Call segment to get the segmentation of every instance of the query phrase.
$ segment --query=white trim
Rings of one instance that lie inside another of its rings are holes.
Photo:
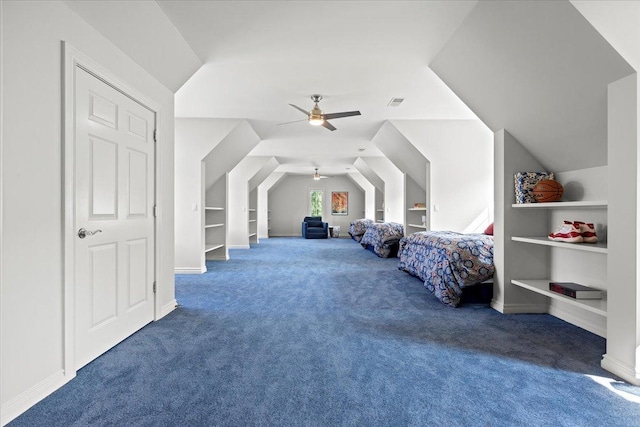
[[[327,217],[326,212],[326,192],[325,187],[316,187],[318,186],[310,187],[312,186],[308,187],[307,208],[307,215],[305,216],[312,216],[311,211],[311,193],[314,191],[322,191],[322,215],[320,215],[324,218]]]
[[[3,120],[4,114],[0,114],[0,266],[7,265],[4,263],[3,238],[4,233],[3,229],[4,217],[3,219],[4,205],[3,171],[4,155],[3,151],[4,143],[4,122]],[[1,90],[4,82],[4,43],[1,42],[4,38],[4,27],[3,22],[4,2],[0,2],[0,107],[0,111],[4,111],[4,90]],[[5,405],[1,405],[0,410],[0,425],[4,425],[16,417],[9,410],[9,408],[5,408],[11,401]],[[3,289],[3,273],[4,269],[0,269],[0,289]],[[0,350],[3,346],[3,339],[0,333]],[[2,292],[0,292],[0,312],[2,305]],[[7,419],[5,424],[5,415],[12,418]]]
[[[63,216],[64,220],[63,229],[63,296],[64,303],[63,364],[64,372],[72,377],[76,374],[75,351],[75,335],[74,256],[75,237],[74,222],[75,191],[74,158],[74,142],[75,76],[76,69],[80,67],[105,83],[154,112],[156,132],[160,136],[159,128],[161,108],[159,104],[143,95],[66,42],[62,40],[63,85],[62,89],[63,119],[62,135],[63,139]],[[162,311],[160,294],[164,288],[160,273],[160,254],[162,253],[160,227],[162,220],[162,212],[159,195],[162,195],[159,178],[161,174],[158,141],[155,145],[155,203],[158,207],[158,215],[155,219],[155,247],[154,272],[158,290],[155,296],[154,309],[154,320],[159,319]]]
[[[227,245],[228,249],[250,249],[250,245]]]
[[[159,315],[157,320],[162,318],[176,309],[178,305],[177,301],[174,298],[172,301],[162,306],[160,311],[160,315]]]
[[[151,109],[155,114],[155,124],[154,128],[155,134],[154,148],[155,186],[155,247],[154,265],[155,271],[156,292],[155,297],[154,322],[163,317],[162,294],[167,287],[162,285],[163,283],[160,278],[162,277],[161,262],[162,223],[164,218],[162,206],[162,202],[161,179],[162,175],[161,164],[161,151],[159,148],[162,142],[162,134],[160,130],[161,116],[161,110],[160,105],[154,103]]]
[[[192,268],[184,267],[177,267],[173,270],[175,274],[202,274],[206,272],[206,267],[196,267]]]
[[[606,370],[616,375],[634,385],[640,386],[640,372],[636,371],[633,367],[628,366],[621,361],[605,353],[601,362],[601,367]]]
[[[531,304],[506,304],[493,300],[492,299],[490,306],[501,313],[506,314],[544,314],[548,313],[547,305]]]
[[[549,308],[549,314],[550,314],[562,320],[572,324],[588,331],[604,338],[606,338],[606,318],[603,317],[596,314],[581,310],[586,316],[580,316],[575,312],[573,312],[559,306],[556,301],[551,301]],[[600,324],[587,318],[589,314],[594,317],[598,317],[605,320]]]
[[[75,372],[69,375],[65,375],[64,369],[56,372],[47,378],[28,389],[2,405],[1,410],[2,418],[0,423],[4,426],[29,409],[31,407],[61,387],[75,377]]]
[[[205,260],[210,261],[208,260],[216,261],[227,261],[229,258],[227,254],[225,253],[227,252],[226,250],[224,255],[221,255],[211,256]],[[206,266],[205,266],[204,270],[207,271]]]

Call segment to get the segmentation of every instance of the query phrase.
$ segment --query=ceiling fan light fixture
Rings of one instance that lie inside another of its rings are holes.
[[[324,122],[324,116],[322,112],[317,104],[317,100],[316,103],[314,107],[309,113],[309,123],[312,125],[317,126],[321,126]]]
[[[308,123],[314,126],[322,126],[330,131],[335,131],[336,127],[332,125],[329,121],[330,120],[341,118],[361,115],[360,111],[349,111],[334,113],[330,113],[324,114],[322,110],[319,108],[318,103],[323,97],[319,95],[312,95],[311,98],[315,104],[312,110],[308,111],[294,104],[288,104],[297,110],[307,115]],[[287,122],[281,124],[294,123],[292,122]]]
[[[313,115],[312,113],[309,117],[309,124],[310,124],[314,126],[319,126],[323,125],[324,121],[324,117],[323,119],[322,115]]]
[[[319,175],[318,170],[319,169],[315,168],[315,172],[313,176],[313,179],[316,180],[320,180],[320,173]]]

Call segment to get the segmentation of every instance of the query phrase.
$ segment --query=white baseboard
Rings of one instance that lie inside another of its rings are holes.
[[[206,272],[206,266],[204,267],[191,268],[185,267],[177,267],[174,269],[174,273],[177,274],[202,274]]]
[[[224,254],[226,255],[220,255],[212,256],[209,258],[207,258],[207,261],[225,261],[229,259],[228,255]],[[207,270],[205,266],[205,268],[205,273]]]
[[[605,353],[601,362],[601,367],[606,370],[614,374],[628,382],[636,386],[640,386],[640,372],[636,371],[634,367],[629,366],[621,361]]]
[[[490,303],[490,307],[497,311],[501,313],[504,313],[504,304],[500,301],[496,301],[492,299]]]
[[[492,300],[490,306],[501,313],[506,314],[543,314],[548,312],[546,305],[532,304],[504,304],[503,302]]]
[[[71,375],[65,375],[64,370],[60,370],[2,405],[1,410],[1,417],[0,422],[2,426],[6,425],[40,401],[61,387],[75,377],[75,372]]]
[[[564,308],[552,301],[552,302],[549,308],[549,314],[574,325],[600,336],[606,339],[606,319],[594,313],[585,312],[585,310],[575,311]]]
[[[178,303],[175,299],[170,302],[162,306],[158,317],[156,320],[158,320],[162,318],[173,311],[177,307]]]
[[[228,245],[226,246],[230,249],[250,249],[250,245]]]

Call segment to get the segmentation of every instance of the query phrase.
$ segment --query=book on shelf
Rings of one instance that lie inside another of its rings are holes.
[[[549,282],[549,289],[554,292],[576,299],[602,299],[602,293],[599,289],[590,288],[586,286],[571,282]]]

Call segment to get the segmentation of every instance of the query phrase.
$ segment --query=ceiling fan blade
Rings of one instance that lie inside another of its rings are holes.
[[[309,112],[293,104],[289,104],[289,105],[302,112],[306,115],[308,116],[309,114]]]
[[[334,131],[337,129],[334,126],[327,121],[325,120],[322,125],[324,127],[330,130],[330,131]]]
[[[277,125],[284,125],[294,123],[306,121],[308,121],[308,119],[300,119],[302,120],[288,121],[290,122],[277,123]]]
[[[349,112],[332,113],[324,114],[325,121],[326,120],[328,120],[340,118],[353,116],[357,116],[361,115],[360,111],[351,111]]]

